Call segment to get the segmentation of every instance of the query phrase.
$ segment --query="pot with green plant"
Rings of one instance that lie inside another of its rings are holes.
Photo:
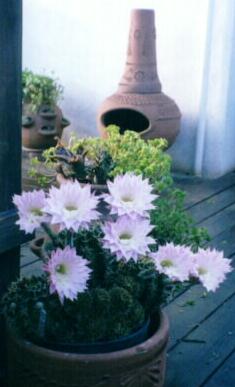
[[[23,113],[22,118],[22,139],[23,145],[26,149],[37,150],[45,149],[56,144],[56,137],[60,137],[64,128],[69,125],[69,121],[63,117],[61,109],[56,105],[62,95],[63,89],[58,80],[48,76],[35,74],[32,71],[26,70],[22,74]]]
[[[147,141],[141,139],[139,134],[132,131],[127,131],[121,136],[120,130],[117,126],[111,125],[107,129],[108,136],[104,139],[96,137],[79,139],[72,137],[68,146],[63,145],[60,140],[57,145],[47,150],[43,153],[44,162],[43,163],[35,158],[32,159],[32,167],[29,172],[32,177],[37,178],[41,182],[43,176],[43,184],[48,176],[48,183],[53,176],[60,182],[68,180],[77,180],[83,184],[89,183],[97,191],[107,189],[107,181],[114,179],[117,175],[132,171],[145,177],[150,179],[150,182],[154,184],[155,189],[160,192],[172,183],[172,179],[170,175],[171,161],[170,157],[164,151],[167,145],[166,140],[160,139],[149,140]]]
[[[161,311],[161,306],[167,296],[171,285],[188,281],[201,281],[208,291],[214,291],[223,280],[231,268],[229,260],[223,257],[222,253],[208,249],[197,249],[184,245],[177,245],[171,242],[159,246],[155,228],[151,223],[151,212],[157,210],[158,199],[149,180],[133,173],[115,176],[113,181],[108,182],[108,193],[98,196],[91,192],[90,186],[81,186],[78,181],[69,181],[57,188],[53,187],[46,193],[41,190],[15,195],[13,201],[18,208],[19,216],[18,223],[21,229],[28,233],[34,232],[36,228],[41,226],[48,235],[44,248],[42,273],[39,277],[23,278],[12,284],[2,301],[2,310],[6,320],[8,332],[8,355],[9,387],[29,386],[88,387],[98,386],[109,387],[144,387],[163,386],[166,363],[166,348],[169,332],[167,316]],[[105,204],[109,213],[104,217],[98,210],[98,205],[102,200]],[[51,227],[56,224],[58,233]]]

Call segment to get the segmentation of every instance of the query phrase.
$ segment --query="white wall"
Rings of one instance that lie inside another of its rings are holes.
[[[158,69],[164,92],[176,100],[183,114],[181,133],[170,151],[174,159],[174,168],[184,171],[192,171],[195,159],[196,132],[198,124],[198,115],[200,103],[206,34],[208,0],[53,0],[24,0],[23,61],[23,66],[37,72],[44,72],[48,75],[53,70],[65,87],[64,100],[62,105],[65,116],[72,121],[71,130],[76,131],[80,136],[87,135],[97,135],[96,124],[96,112],[102,100],[115,91],[124,67],[129,25],[130,9],[135,8],[154,8],[156,13]]]

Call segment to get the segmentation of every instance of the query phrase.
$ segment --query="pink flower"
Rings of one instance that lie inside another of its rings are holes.
[[[88,261],[77,255],[75,248],[71,248],[68,246],[63,249],[58,248],[56,251],[52,252],[51,257],[46,265],[44,265],[44,270],[49,273],[50,285],[50,293],[52,294],[56,292],[58,295],[62,304],[64,302],[64,298],[69,298],[67,299],[73,300],[77,298],[78,293],[84,292],[87,288],[87,283],[91,270],[88,266]]]
[[[209,291],[215,291],[224,280],[226,276],[226,274],[233,270],[231,266],[230,259],[224,258],[223,253],[214,249],[209,249],[209,248],[205,250],[200,248],[194,256],[194,270],[193,274],[198,278],[205,288]]]
[[[159,246],[158,252],[150,254],[155,264],[156,268],[159,273],[164,274],[174,281],[184,281],[189,279],[192,271],[194,268],[194,257],[192,252],[190,248],[186,246],[176,245],[172,243],[168,243],[163,246]]]
[[[125,215],[119,218],[118,218],[116,222],[106,222],[103,228],[104,236],[103,243],[104,247],[110,250],[119,260],[123,258],[127,261],[131,259],[137,261],[138,257],[145,255],[149,252],[149,245],[155,243],[154,239],[148,236],[153,227],[151,225],[148,219],[138,218],[140,219],[133,219]]]
[[[91,221],[97,219],[99,214],[96,210],[97,205],[99,200],[95,195],[91,193],[91,189],[89,185],[82,187],[77,180],[74,182],[67,182],[66,184],[62,184],[60,188],[52,187],[49,192],[49,196],[46,201],[45,211],[52,216],[51,223],[60,225],[60,230],[67,229],[77,232],[79,228],[87,228]]]
[[[141,175],[136,175],[132,173],[127,173],[123,175],[116,176],[113,182],[107,182],[110,194],[104,194],[103,197],[107,203],[111,206],[111,214],[124,215],[128,215],[131,217],[139,216],[144,217],[149,217],[148,211],[154,208],[152,203],[158,196],[151,193],[153,191],[153,187],[149,183],[148,179],[144,179]]]
[[[43,209],[45,205],[45,194],[43,190],[35,190],[31,192],[24,192],[20,195],[13,195],[13,202],[16,206],[18,210],[19,215],[19,219],[16,223],[21,227],[19,228],[27,233],[33,233],[36,228],[40,226],[41,223],[48,220],[48,216],[44,213]]]

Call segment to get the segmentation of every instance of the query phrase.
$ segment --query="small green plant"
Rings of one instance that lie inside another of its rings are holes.
[[[171,157],[164,152],[167,146],[167,141],[164,139],[143,140],[138,133],[128,130],[122,135],[121,135],[118,127],[114,125],[110,125],[107,129],[108,136],[107,140],[104,140],[104,146],[112,157],[115,165],[114,169],[111,171],[110,176],[114,177],[120,174],[123,174],[127,172],[133,172],[137,174],[141,174],[146,178],[148,178],[158,192],[162,192],[166,188],[172,184],[172,179],[170,174],[171,166]]]
[[[174,189],[172,187],[167,189],[161,197],[157,199],[155,208],[151,213],[152,224],[154,224],[154,229],[152,232],[154,236],[158,241],[159,246],[171,241],[176,244],[183,244],[191,247],[195,252],[199,247],[203,247],[210,239],[207,229],[195,226],[194,221],[189,214],[185,211],[184,206],[185,192],[179,189]]]
[[[69,146],[64,146],[60,141],[57,146],[46,150],[43,154],[45,161],[44,166],[46,166],[50,172],[54,169],[54,173],[59,173],[68,179],[78,180],[82,183],[101,184],[106,184],[107,180],[112,180],[115,176],[128,172],[132,172],[148,178],[158,192],[161,192],[172,184],[172,179],[170,174],[171,164],[171,157],[164,152],[167,144],[164,139],[157,139],[145,141],[139,137],[140,135],[132,131],[127,131],[121,136],[118,126],[110,125],[107,129],[108,136],[106,139],[96,138],[92,138],[72,139]],[[40,162],[36,168],[35,160],[30,173],[39,176]]]
[[[40,106],[45,105],[52,107],[54,107],[62,95],[63,91],[63,87],[59,84],[58,80],[48,76],[43,75],[35,74],[31,71],[26,69],[22,73],[22,86],[23,104],[30,104],[31,111],[36,112]]]
[[[114,163],[111,156],[107,151],[102,144],[102,140],[98,138],[84,138],[76,141],[75,145],[70,147],[66,147],[59,141],[56,147],[46,150],[43,155],[45,159],[45,165],[54,170],[65,178],[70,179],[77,180],[82,183],[101,184],[105,184],[109,178],[110,171],[113,169]]]
[[[36,180],[38,186],[42,188],[46,188],[47,187],[52,183],[54,182],[54,171],[49,169],[49,168],[44,166],[44,164],[37,158],[39,157],[33,157],[30,159],[30,163],[29,167],[28,172],[27,171],[28,176],[35,180]]]

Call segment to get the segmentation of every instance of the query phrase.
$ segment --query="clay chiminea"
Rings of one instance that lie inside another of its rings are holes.
[[[127,128],[140,133],[142,138],[147,139],[162,137],[168,139],[168,147],[173,143],[179,131],[181,114],[179,108],[173,100],[161,92],[161,85],[157,72],[156,49],[156,35],[154,19],[154,10],[140,9],[132,10],[126,66],[117,92],[106,99],[102,104],[99,110],[98,117],[98,127],[101,133],[102,137],[106,136],[106,127],[111,124],[115,124],[119,126],[122,134]]]

